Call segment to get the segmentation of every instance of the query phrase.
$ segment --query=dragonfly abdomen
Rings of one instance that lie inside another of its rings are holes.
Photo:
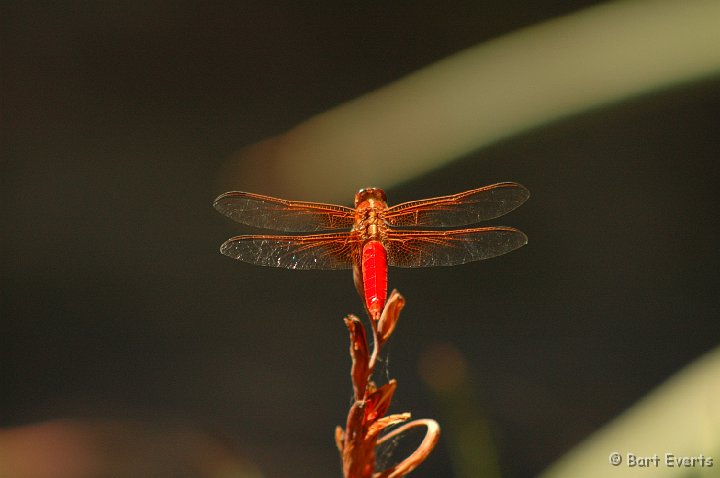
[[[372,317],[379,317],[384,307],[387,297],[387,254],[385,248],[381,242],[376,240],[370,240],[364,244],[362,252],[362,270],[364,293],[366,305],[369,312]]]

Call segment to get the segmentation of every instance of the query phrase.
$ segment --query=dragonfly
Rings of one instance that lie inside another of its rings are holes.
[[[514,227],[496,226],[452,229],[499,217],[515,209],[527,200],[530,194],[524,186],[514,182],[503,182],[451,195],[407,202],[388,207],[386,193],[380,188],[362,188],[355,196],[353,208],[339,205],[281,199],[247,192],[233,191],[222,194],[214,202],[215,209],[232,220],[253,227],[289,233],[284,235],[270,234],[238,235],[227,240],[220,248],[222,254],[251,264],[301,270],[324,270],[353,269],[355,285],[371,318],[379,318],[387,299],[387,266],[411,268],[456,265],[491,258],[513,251],[527,243],[527,235]]]

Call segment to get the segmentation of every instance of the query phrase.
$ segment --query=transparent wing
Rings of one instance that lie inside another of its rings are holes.
[[[388,264],[397,267],[419,267],[450,266],[495,257],[512,251],[526,244],[528,239],[524,233],[514,228],[498,226],[445,231],[389,231],[385,243],[388,256]]]
[[[329,233],[303,236],[244,235],[231,238],[222,245],[220,250],[223,254],[238,260],[258,265],[304,270],[315,269],[347,269],[352,267],[355,256],[359,252],[358,240],[353,233]]]
[[[392,226],[456,227],[475,223],[501,216],[515,209],[528,199],[530,193],[525,187],[517,183],[509,182],[504,182],[452,195],[403,203],[389,208],[383,213],[383,219]]]
[[[318,203],[285,200],[246,192],[232,191],[220,195],[214,202],[214,208],[226,216],[238,222],[255,227],[290,232],[310,232],[324,230],[350,229],[354,222],[354,210],[343,206]]]

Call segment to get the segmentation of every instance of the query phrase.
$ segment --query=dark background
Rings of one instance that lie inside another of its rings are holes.
[[[454,52],[517,29],[597,2],[397,2],[391,6],[352,6],[327,1],[303,6],[287,2],[9,2],[2,5],[2,155],[0,162],[2,224],[0,426],[11,427],[62,417],[107,417],[148,421],[170,418],[222,435],[269,476],[339,476],[339,460],[332,440],[334,426],[344,422],[351,394],[346,332],[341,317],[362,311],[348,272],[299,272],[256,267],[234,262],[218,253],[218,245],[241,229],[212,210],[222,163],[243,146],[284,131],[310,116],[383,85]],[[426,350],[438,343],[451,344],[464,356],[493,431],[505,477],[534,475],[686,364],[717,345],[720,328],[717,272],[720,265],[716,190],[720,149],[720,80],[710,79],[638,98],[558,122],[505,141],[387,191],[391,203],[456,192],[503,180],[522,182],[533,194],[524,206],[496,223],[515,226],[529,234],[529,245],[502,258],[453,268],[391,271],[390,281],[409,301],[389,348],[389,374],[400,382],[392,411],[443,419],[443,410],[421,379],[417,363]],[[413,477],[451,476],[447,433],[434,453]]]

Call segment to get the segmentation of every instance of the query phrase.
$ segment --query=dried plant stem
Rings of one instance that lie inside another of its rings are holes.
[[[429,419],[417,419],[391,431],[378,440],[378,445],[405,432],[406,431],[416,427],[425,426],[427,430],[425,437],[419,446],[413,453],[400,463],[379,474],[377,478],[393,478],[405,476],[415,469],[419,464],[423,462],[434,448],[439,439],[440,431],[439,425],[435,420]]]
[[[379,352],[380,346],[378,340],[378,335],[377,324],[375,320],[371,319],[370,321],[371,325],[373,340],[373,351],[368,363],[369,377],[372,376],[377,360]]]
[[[341,455],[344,478],[399,478],[407,475],[426,459],[439,439],[440,429],[438,423],[431,419],[421,419],[412,421],[390,431],[381,436],[382,432],[389,428],[405,422],[410,419],[410,412],[385,416],[397,385],[394,379],[378,388],[371,379],[382,346],[394,331],[400,312],[404,306],[404,299],[397,291],[393,291],[380,317],[369,316],[372,331],[373,349],[370,354],[364,327],[359,319],[352,314],[344,319],[350,334],[350,353],[352,360],[351,375],[354,392],[354,402],[351,407],[346,422],[346,428],[336,427],[336,443]],[[423,440],[416,450],[399,463],[381,471],[376,471],[376,446],[398,436],[408,430],[421,426],[426,427],[427,431]]]

